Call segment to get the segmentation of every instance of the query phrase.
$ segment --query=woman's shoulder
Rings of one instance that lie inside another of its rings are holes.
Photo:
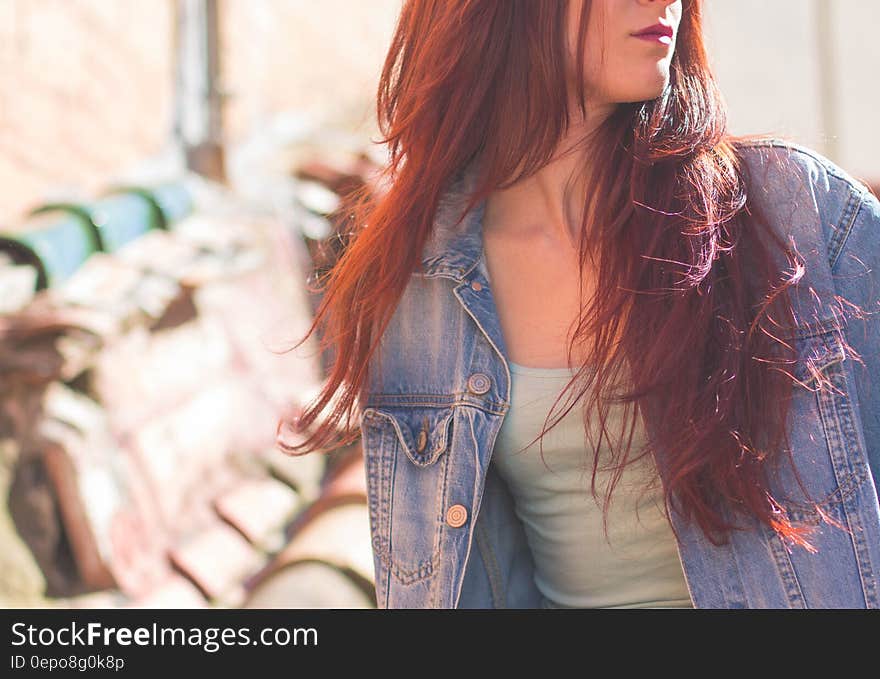
[[[823,189],[831,199],[834,195],[864,197],[871,194],[866,182],[858,178],[822,153],[804,144],[780,137],[764,137],[739,141],[734,144],[740,159],[747,165],[753,176],[763,180],[763,186],[768,189],[789,189],[808,186],[817,199],[822,197]]]
[[[863,214],[880,214],[880,202],[864,182],[817,150],[791,140],[773,137],[735,143],[750,202],[758,206],[781,231],[781,235],[805,246],[817,246],[824,241],[825,251],[832,266],[838,260],[845,245],[856,217]]]

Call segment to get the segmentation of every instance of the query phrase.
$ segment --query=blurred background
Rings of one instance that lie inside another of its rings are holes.
[[[0,607],[375,607],[363,469],[357,444],[322,454],[288,458],[274,447],[275,423],[284,403],[304,400],[319,389],[327,367],[313,340],[287,352],[308,328],[317,300],[306,291],[320,247],[332,247],[340,195],[367,183],[385,159],[375,126],[374,92],[401,0],[0,0],[0,495]],[[880,22],[880,6],[860,0],[712,0],[706,3],[708,47],[736,133],[775,132],[817,149],[880,193],[879,87],[880,49],[873,33]]]

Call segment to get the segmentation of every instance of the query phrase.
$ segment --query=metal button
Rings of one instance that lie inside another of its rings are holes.
[[[426,446],[427,440],[427,434],[424,429],[419,432],[417,443],[417,448],[418,452],[422,452]]]
[[[482,285],[479,281],[475,280],[471,282],[471,288],[475,291],[480,292],[478,291],[482,290]]]
[[[461,503],[450,506],[446,513],[446,521],[448,525],[454,528],[460,527],[466,523],[467,519],[467,510]]]
[[[473,394],[482,395],[489,391],[491,384],[490,378],[485,373],[473,373],[468,379],[468,388]]]

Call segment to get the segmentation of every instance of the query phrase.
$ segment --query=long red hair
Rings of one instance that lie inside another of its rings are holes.
[[[728,134],[725,107],[707,60],[702,33],[701,0],[685,0],[667,89],[655,100],[619,104],[590,139],[592,154],[604,160],[586,173],[585,213],[599,217],[581,224],[580,262],[596,261],[597,289],[579,317],[569,351],[589,358],[569,385],[578,393],[569,408],[586,394],[584,421],[598,421],[612,451],[612,491],[624,466],[651,452],[666,469],[665,504],[696,520],[712,544],[723,544],[734,525],[725,520],[720,503],[753,517],[808,550],[807,528],[793,525],[769,489],[768,466],[790,451],[786,429],[793,379],[788,369],[797,359],[792,343],[780,339],[797,324],[787,290],[804,273],[801,265],[747,195],[747,168],[740,161],[739,144],[768,137]],[[358,436],[358,411],[372,356],[430,236],[439,199],[457,172],[479,156],[481,173],[465,213],[494,190],[528,176],[551,159],[569,122],[565,48],[567,2],[556,0],[406,0],[382,71],[377,98],[378,122],[390,155],[380,178],[382,192],[357,191],[346,200],[345,247],[316,290],[324,295],[304,340],[320,327],[321,348],[334,356],[322,391],[300,413],[294,428],[311,433],[297,445],[278,443],[286,453],[297,455],[350,443]],[[610,403],[620,403],[632,417],[622,450],[615,451],[605,423]],[[640,455],[630,459],[632,433],[641,410],[657,425]],[[774,261],[772,247],[782,248],[792,267],[782,272]],[[586,0],[579,30],[580,55],[591,3]],[[592,489],[594,495],[601,439],[595,446]],[[577,78],[579,98],[584,101],[581,76]],[[603,504],[606,518],[611,492]]]

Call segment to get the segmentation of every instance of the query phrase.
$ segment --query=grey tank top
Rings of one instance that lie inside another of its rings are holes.
[[[600,471],[597,475],[597,501],[589,491],[594,450],[588,447],[582,416],[582,402],[578,402],[543,438],[543,460],[537,442],[525,448],[541,431],[555,399],[573,375],[574,369],[527,367],[508,361],[511,372],[511,403],[495,443],[491,461],[510,489],[535,561],[535,584],[543,596],[545,608],[693,608],[674,537],[663,511],[662,489],[658,486],[640,494],[654,468],[650,455],[627,465],[612,494],[608,520],[608,540],[603,532],[601,503],[610,474],[601,472],[606,450],[600,451]],[[609,436],[622,431],[623,407],[613,406],[606,425]],[[645,434],[640,417],[633,438],[631,456],[637,455]],[[568,406],[566,393],[553,410],[553,419]],[[592,427],[592,440],[599,441],[599,423]],[[489,277],[483,260],[483,273]]]

